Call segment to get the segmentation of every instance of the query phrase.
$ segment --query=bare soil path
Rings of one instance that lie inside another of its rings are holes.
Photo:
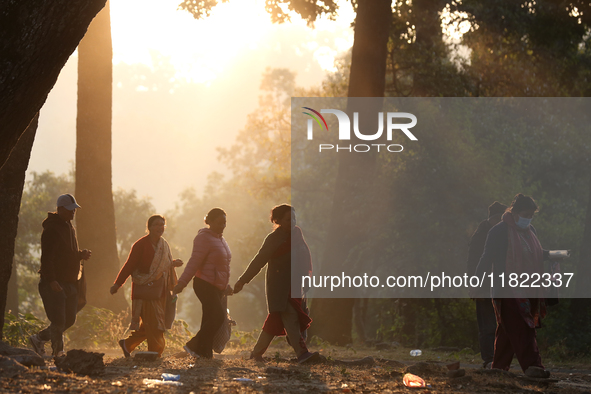
[[[105,368],[101,374],[93,376],[82,376],[56,371],[52,363],[45,367],[31,369],[13,378],[0,378],[0,393],[226,393],[455,393],[591,393],[591,367],[586,365],[565,365],[549,367],[553,372],[550,380],[534,380],[525,378],[519,369],[513,367],[510,372],[486,371],[478,366],[478,359],[437,352],[426,352],[420,357],[409,357],[407,350],[378,351],[371,349],[334,348],[320,349],[326,361],[311,365],[299,365],[290,359],[291,355],[288,348],[282,345],[275,345],[269,352],[270,359],[265,364],[247,360],[248,350],[239,348],[230,349],[212,360],[197,360],[171,348],[161,359],[150,362],[123,358],[116,350],[107,351],[104,358]],[[430,387],[424,388],[406,388],[401,379],[409,369],[417,375],[421,376]],[[460,368],[465,370],[465,375],[457,378],[448,378],[446,365],[452,362],[460,362]],[[162,373],[181,375],[178,382],[162,383]],[[338,360],[365,360],[356,365]]]

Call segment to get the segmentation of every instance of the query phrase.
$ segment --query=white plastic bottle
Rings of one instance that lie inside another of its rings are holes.
[[[422,351],[419,349],[413,349],[415,350],[411,350],[410,353],[411,356],[420,356],[422,355]]]

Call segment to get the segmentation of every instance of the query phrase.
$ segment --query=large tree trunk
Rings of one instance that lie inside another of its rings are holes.
[[[77,213],[77,232],[80,247],[92,250],[92,258],[85,265],[87,281],[87,300],[89,304],[119,312],[127,307],[122,291],[113,297],[108,291],[120,267],[116,244],[115,218],[112,189],[111,151],[112,87],[112,50],[109,3],[94,19],[78,48],[78,84],[76,168],[76,197],[82,207]]]
[[[346,261],[352,246],[363,240],[366,235],[360,226],[355,225],[362,214],[358,201],[366,201],[362,196],[367,196],[372,183],[376,157],[372,154],[340,155],[330,225],[320,273],[339,267]],[[387,46],[392,14],[390,0],[359,0],[357,8],[348,97],[376,97],[373,107],[381,106],[385,85]],[[314,321],[310,333],[332,343],[341,344],[351,343],[352,327],[353,299],[314,299],[311,309]],[[360,112],[349,99],[347,113],[355,111]],[[369,118],[360,114],[360,121]],[[361,198],[349,198],[354,195]],[[341,229],[347,229],[344,235]],[[351,144],[357,143],[352,139]]]
[[[7,289],[12,270],[15,244],[18,226],[18,217],[25,178],[31,151],[37,128],[38,116],[35,116],[13,150],[5,164],[0,170],[0,215],[3,225],[3,230],[0,236],[0,340],[2,339],[2,335],[7,297]]]
[[[11,151],[35,114],[40,110],[65,63],[80,41],[92,19],[104,5],[106,0],[21,0],[0,2],[0,69],[0,168],[4,165]]]

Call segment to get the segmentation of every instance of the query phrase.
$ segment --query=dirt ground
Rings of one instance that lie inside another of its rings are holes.
[[[210,360],[194,359],[175,349],[168,349],[162,358],[155,361],[139,361],[133,358],[124,359],[116,350],[108,350],[104,356],[105,368],[101,374],[93,376],[83,376],[58,372],[50,361],[46,367],[34,368],[13,378],[0,378],[0,393],[7,393],[260,393],[400,393],[404,392],[429,393],[591,393],[591,365],[545,365],[553,373],[550,380],[527,380],[516,365],[508,372],[484,371],[479,365],[478,355],[470,355],[448,352],[424,351],[422,356],[410,357],[407,349],[380,351],[369,348],[346,348],[330,347],[319,349],[325,360],[313,365],[298,365],[293,359],[288,347],[283,344],[274,344],[268,351],[269,360],[263,365],[247,359],[249,353],[246,348],[236,348],[230,349]],[[422,377],[430,388],[406,388],[403,383],[403,376],[409,369],[417,375]],[[465,369],[465,375],[457,378],[447,377],[448,369],[446,365],[459,362],[459,368]],[[180,380],[171,384],[162,384],[161,373],[180,375]],[[352,365],[340,360],[363,360],[364,365]]]

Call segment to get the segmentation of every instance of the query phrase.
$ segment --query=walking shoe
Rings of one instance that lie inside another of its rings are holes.
[[[36,334],[29,337],[29,341],[33,349],[38,355],[42,356],[42,357],[46,355],[45,350],[45,345],[46,341],[41,340],[38,336],[38,334]]]
[[[298,356],[298,364],[302,364],[312,362],[317,360],[321,357],[320,356],[319,352],[316,352],[312,353],[308,351],[308,352],[301,354],[303,355]]]
[[[249,358],[250,360],[254,360],[256,362],[265,363],[265,361],[262,355],[255,355],[252,353],[251,353]]]
[[[118,343],[122,350],[125,358],[129,358],[131,356],[130,352],[126,349],[125,340],[123,339],[118,342]]]
[[[525,374],[527,376],[533,378],[541,378],[546,379],[550,377],[550,372],[540,367],[535,366],[531,366],[526,369]]]
[[[185,345],[183,348],[190,356],[197,358],[202,358],[196,352],[192,351],[189,347]]]

